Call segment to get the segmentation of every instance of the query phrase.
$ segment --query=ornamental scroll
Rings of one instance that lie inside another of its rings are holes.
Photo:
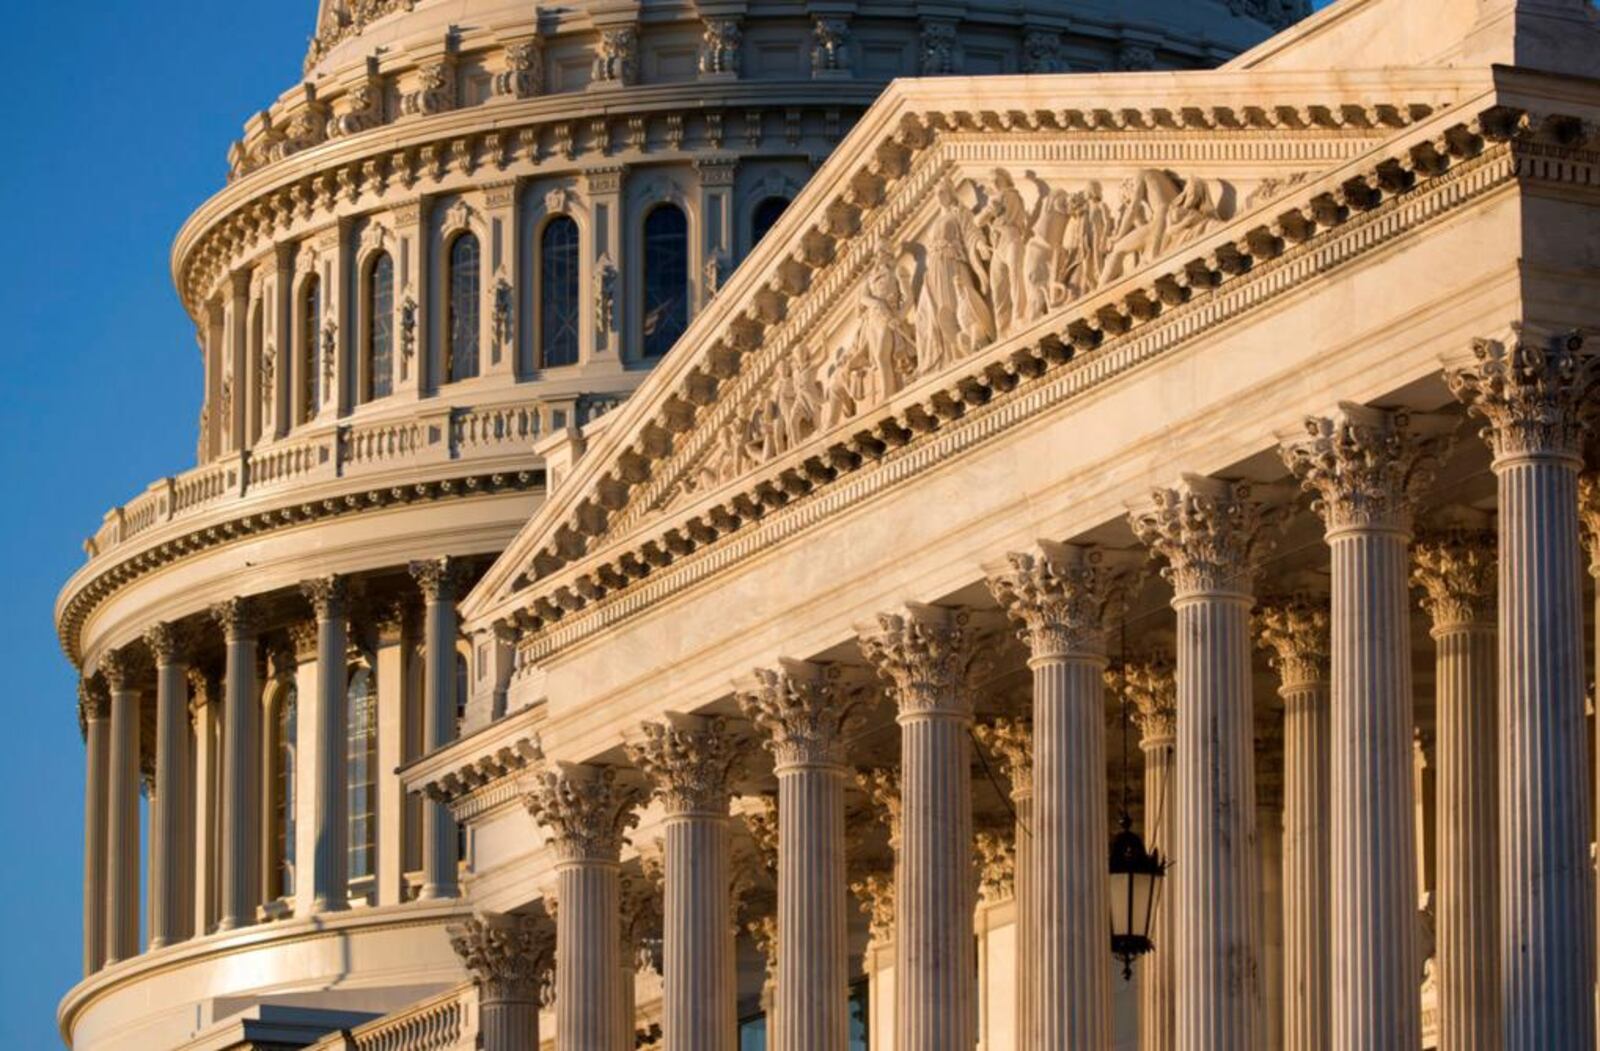
[[[917,238],[901,245],[880,241],[856,289],[844,337],[802,341],[778,364],[766,383],[720,420],[709,448],[682,483],[685,492],[717,487],[889,399],[916,381],[938,373],[1102,287],[1110,285],[1233,217],[1239,196],[1230,182],[1144,169],[1123,180],[1111,198],[1098,180],[1053,188],[1029,171],[1020,181],[1004,168],[993,170],[986,181],[944,181],[937,187],[932,217]]]

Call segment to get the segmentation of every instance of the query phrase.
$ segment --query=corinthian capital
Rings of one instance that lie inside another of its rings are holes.
[[[861,687],[843,682],[841,669],[785,659],[777,669],[760,669],[739,689],[737,700],[744,713],[767,735],[766,745],[773,754],[777,768],[812,765],[842,765],[844,754],[844,740],[852,716],[866,695]]]
[[[340,575],[330,575],[301,582],[299,586],[302,594],[311,605],[319,621],[339,619],[345,615],[348,596],[348,578]]]
[[[463,581],[463,567],[459,561],[449,556],[435,559],[412,561],[409,565],[409,571],[428,602],[452,602],[456,597],[456,593]]]
[[[868,917],[870,939],[881,943],[893,940],[895,928],[895,881],[891,873],[874,872],[849,885],[851,890],[858,900],[861,911]]]
[[[1590,573],[1600,580],[1600,479],[1593,475],[1586,475],[1579,480],[1579,496],[1580,520],[1584,541],[1590,553]]]
[[[618,862],[628,831],[637,826],[639,791],[620,782],[614,768],[555,762],[538,773],[523,798],[528,810],[545,828],[559,862]]]
[[[866,795],[878,820],[888,831],[891,845],[896,846],[901,842],[902,800],[902,780],[898,768],[881,767],[858,772],[856,776],[857,783]]]
[[[1223,593],[1250,595],[1260,564],[1273,545],[1269,535],[1281,525],[1283,511],[1255,498],[1253,487],[1247,482],[1221,480],[1185,474],[1176,487],[1155,489],[1147,506],[1133,511],[1129,519],[1138,538],[1169,563],[1163,574],[1173,585],[1177,597]]]
[[[211,616],[222,627],[226,640],[231,641],[243,640],[253,637],[257,629],[257,624],[255,604],[249,598],[235,597],[213,605],[210,610]]]
[[[1435,632],[1448,628],[1476,624],[1492,625],[1496,622],[1497,564],[1496,535],[1491,529],[1450,528],[1425,535],[1413,546],[1412,584],[1422,590],[1420,604],[1432,617]]]
[[[109,717],[109,697],[104,687],[89,677],[80,677],[78,688],[78,711],[81,736],[86,739],[88,722],[92,720],[102,720]]]
[[[481,912],[461,923],[450,926],[447,930],[452,948],[485,993],[484,999],[533,998],[554,962],[555,933],[551,924],[542,917]]]
[[[98,664],[99,670],[109,690],[115,692],[130,686],[133,676],[133,662],[130,655],[125,650],[109,650],[100,657]]]
[[[1014,829],[1002,830],[982,830],[975,833],[973,846],[979,880],[979,894],[983,902],[991,904],[1013,897],[1015,888],[1015,841],[1012,833]]]
[[[1508,334],[1498,339],[1474,339],[1469,360],[1445,369],[1445,380],[1454,395],[1489,425],[1481,432],[1497,461],[1532,456],[1552,456],[1574,460],[1580,459],[1583,439],[1593,412],[1591,396],[1600,377],[1600,359],[1579,333],[1537,334],[1514,322]]]
[[[1137,579],[1140,559],[1128,552],[1041,541],[1035,552],[1009,554],[1005,565],[990,572],[987,583],[992,594],[1020,630],[1021,638],[1029,644],[1034,659],[1063,658],[1076,655],[1104,657],[1108,624],[1119,616]]]
[[[182,661],[187,652],[187,640],[184,632],[175,625],[167,622],[161,622],[153,625],[144,632],[144,640],[158,666],[168,666]]]
[[[1315,509],[1321,514],[1329,533],[1352,529],[1384,529],[1410,531],[1414,506],[1435,475],[1436,468],[1448,452],[1455,421],[1438,415],[1416,416],[1402,410],[1391,411],[1344,403],[1332,417],[1308,417],[1303,438],[1282,440],[1280,452],[1286,465],[1299,477],[1304,488],[1316,494]]]
[[[740,757],[722,719],[706,719],[690,716],[675,716],[664,722],[645,722],[640,727],[642,738],[628,745],[629,759],[651,779],[654,793],[663,803],[668,815],[705,814],[726,817],[729,809],[732,776]]]
[[[1267,652],[1269,664],[1277,671],[1281,686],[1288,688],[1324,681],[1328,678],[1331,648],[1329,600],[1303,595],[1266,599],[1255,613],[1253,626],[1258,646]]]
[[[1139,718],[1143,747],[1169,743],[1176,733],[1177,701],[1175,666],[1171,658],[1162,653],[1129,659],[1120,667],[1108,670],[1105,677],[1107,687],[1134,708]]]
[[[974,728],[974,735],[981,745],[999,758],[1005,766],[1011,783],[1013,799],[1030,795],[1033,790],[1033,738],[1031,721],[1026,719],[1001,718]]]
[[[895,612],[879,614],[874,624],[858,629],[858,642],[865,657],[876,666],[880,675],[893,682],[901,714],[942,713],[960,715],[970,714],[971,704],[965,684],[972,653],[968,614],[959,610],[912,603]]]

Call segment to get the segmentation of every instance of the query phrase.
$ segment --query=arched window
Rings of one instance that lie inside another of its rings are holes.
[[[788,199],[780,196],[769,196],[758,202],[752,213],[751,224],[751,244],[752,248],[761,241],[765,235],[779,219],[790,203]]]
[[[273,899],[291,897],[295,892],[296,852],[295,811],[296,807],[297,701],[297,689],[291,681],[279,687],[271,716],[272,738],[270,754],[272,758],[272,829],[275,864],[268,871],[274,882],[269,898]]]
[[[688,244],[687,220],[682,210],[670,203],[653,208],[646,217],[644,227],[643,278],[643,353],[646,358],[660,357],[666,353],[687,328],[689,315]]]
[[[576,222],[569,216],[561,215],[551,218],[541,234],[539,260],[539,293],[541,362],[544,367],[577,364],[579,341],[579,232]]]
[[[369,668],[358,667],[349,675],[347,693],[348,876],[352,881],[373,875],[376,826],[377,696],[373,674]]]
[[[445,374],[447,383],[477,377],[480,303],[480,251],[478,239],[470,232],[457,237],[450,246],[449,257],[447,328]]]
[[[302,399],[301,422],[306,422],[315,417],[320,401],[320,379],[319,358],[322,309],[320,279],[314,275],[306,280],[302,292],[302,320],[300,374]]]
[[[363,400],[385,397],[392,393],[392,379],[394,340],[393,312],[394,304],[394,264],[387,252],[379,252],[370,265],[366,299],[367,315],[365,387]]]

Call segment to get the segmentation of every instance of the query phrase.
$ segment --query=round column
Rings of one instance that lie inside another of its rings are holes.
[[[1138,713],[1141,734],[1139,743],[1143,757],[1143,835],[1146,847],[1168,860],[1172,857],[1177,806],[1172,782],[1175,771],[1177,722],[1176,686],[1172,661],[1164,656],[1126,662],[1120,675],[1112,676],[1114,684]],[[1139,986],[1138,1025],[1140,1051],[1172,1051],[1176,1047],[1175,1014],[1176,991],[1174,973],[1176,923],[1169,885],[1160,891],[1151,925],[1152,951],[1137,962]]]
[[[79,683],[79,701],[85,736],[85,830],[83,900],[83,966],[85,977],[97,971],[104,965],[106,942],[106,886],[107,830],[110,700],[103,684],[84,678]]]
[[[664,981],[663,1034],[665,1046],[684,1051],[734,1051],[737,1026],[736,990],[731,985],[733,942],[730,853],[730,775],[738,757],[722,721],[675,714],[668,722],[643,724],[643,740],[629,748],[633,761],[650,777],[665,814],[663,950]]]
[[[221,823],[218,847],[220,851],[220,897],[218,929],[229,930],[254,924],[260,896],[258,855],[260,809],[256,798],[259,719],[256,685],[257,634],[252,609],[247,599],[235,598],[212,608],[212,614],[224,630],[226,655],[224,691]]]
[[[316,704],[317,724],[313,747],[315,776],[313,805],[315,846],[312,868],[313,912],[338,911],[348,908],[348,806],[347,783],[348,758],[347,665],[348,631],[346,616],[347,586],[345,577],[329,576],[301,583],[301,592],[313,607],[316,623],[317,691]],[[424,808],[438,805],[425,800]],[[454,667],[451,661],[452,684]]]
[[[1455,529],[1426,538],[1415,547],[1413,580],[1422,590],[1422,606],[1431,616],[1436,651],[1437,859],[1436,929],[1440,1051],[1493,1051],[1501,1046],[1499,936],[1495,614],[1495,539],[1492,531]]]
[[[779,1051],[844,1051],[848,1046],[848,1004],[847,883],[844,829],[844,723],[859,700],[859,692],[836,679],[834,669],[787,660],[779,668],[759,671],[754,682],[738,696],[742,709],[768,737],[778,781],[778,889],[776,1021],[768,1036]]]
[[[902,819],[895,944],[898,1048],[940,1051],[971,1048],[976,1036],[976,963],[973,952],[975,893],[970,782],[971,699],[963,683],[969,652],[965,613],[938,607],[910,605],[898,612],[885,614],[859,634],[863,652],[893,684],[901,730]]]
[[[620,854],[627,829],[637,824],[637,793],[618,782],[615,769],[555,762],[541,773],[524,801],[530,812],[548,831],[557,876],[556,1007],[557,1038],[559,1051],[632,1051],[621,1046],[623,999],[621,984]]]
[[[1498,491],[1499,539],[1499,770],[1502,1029],[1506,1051],[1586,1049],[1595,1046],[1594,972],[1595,918],[1590,857],[1583,620],[1577,488],[1587,413],[1596,387],[1597,359],[1576,334],[1544,339],[1518,327],[1504,340],[1476,340],[1472,361],[1445,374],[1452,391],[1490,425],[1483,432],[1492,452]]]
[[[553,963],[554,935],[547,920],[537,916],[482,913],[448,930],[452,947],[477,983],[479,1000],[479,1047],[484,1051],[539,1051],[540,988]]]
[[[1015,1030],[1017,1051],[1037,1051],[1038,1047],[1032,1036],[1031,1023],[1036,1016],[1037,975],[1036,961],[1038,957],[1035,880],[1033,756],[1033,740],[1031,720],[1003,718],[975,730],[979,743],[1001,757],[1011,784],[1010,796],[1016,813],[1014,840],[1014,901],[1016,920],[1016,953],[1014,967],[1016,1006]]]
[[[1256,619],[1256,635],[1279,679],[1279,696],[1283,703],[1282,921],[1283,1051],[1329,1051],[1330,997],[1330,738],[1329,621],[1326,598],[1296,597],[1265,602]]]
[[[1230,1051],[1261,1046],[1261,949],[1256,920],[1258,873],[1254,826],[1253,729],[1249,621],[1254,580],[1265,546],[1264,511],[1247,484],[1186,475],[1177,487],[1155,491],[1151,508],[1133,514],[1132,524],[1140,538],[1168,561],[1177,617],[1177,729],[1176,842],[1172,902],[1179,920],[1175,934],[1175,1027],[1180,1051]]]
[[[409,569],[424,597],[424,659],[423,748],[429,754],[453,740],[456,732],[456,654],[457,618],[455,599],[461,576],[459,563],[449,558],[412,562]],[[423,799],[423,883],[418,896],[422,899],[450,898],[457,895],[457,826],[443,802]]]
[[[190,753],[190,731],[188,721],[187,671],[177,630],[170,624],[157,624],[146,632],[145,642],[155,658],[157,688],[156,705],[155,782],[158,790],[151,799],[149,823],[150,829],[151,876],[149,890],[149,944],[153,950],[189,937],[194,908],[186,893],[189,883],[185,870],[190,854],[185,848],[188,826],[185,804],[189,801]]]
[[[1037,1048],[1102,1047],[1110,1042],[1110,1001],[1107,797],[1104,734],[1107,624],[1120,614],[1139,559],[1134,554],[1042,542],[1035,552],[1009,555],[1006,567],[989,574],[988,587],[1028,642],[1033,680],[1033,728],[1034,831],[1032,889],[1036,932],[1033,938],[1037,961],[1036,1014],[1030,1029]]]
[[[105,964],[111,965],[139,954],[139,776],[140,701],[126,654],[115,650],[102,658],[100,666],[110,694],[110,729],[107,826],[106,925]]]
[[[1413,704],[1408,580],[1412,506],[1447,449],[1452,421],[1344,404],[1333,417],[1308,419],[1305,437],[1284,444],[1283,456],[1307,489],[1316,493],[1331,555],[1331,872],[1332,1046],[1355,1051],[1421,1044],[1419,981],[1415,815],[1408,786],[1412,772]]]

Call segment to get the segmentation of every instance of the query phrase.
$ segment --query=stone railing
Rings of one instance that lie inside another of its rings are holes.
[[[399,1011],[354,1028],[329,1035],[310,1047],[306,1051],[454,1051],[473,1048],[477,1039],[476,986],[471,982],[467,982]]]
[[[181,474],[155,482],[134,500],[107,513],[99,529],[83,545],[90,560],[99,557],[159,526],[194,515],[234,499],[291,489],[312,483],[379,474],[446,463],[465,463],[530,452],[539,437],[571,425],[587,423],[620,403],[622,395],[596,394],[571,399],[526,401],[481,407],[437,407],[403,419],[338,424],[229,455]]]

